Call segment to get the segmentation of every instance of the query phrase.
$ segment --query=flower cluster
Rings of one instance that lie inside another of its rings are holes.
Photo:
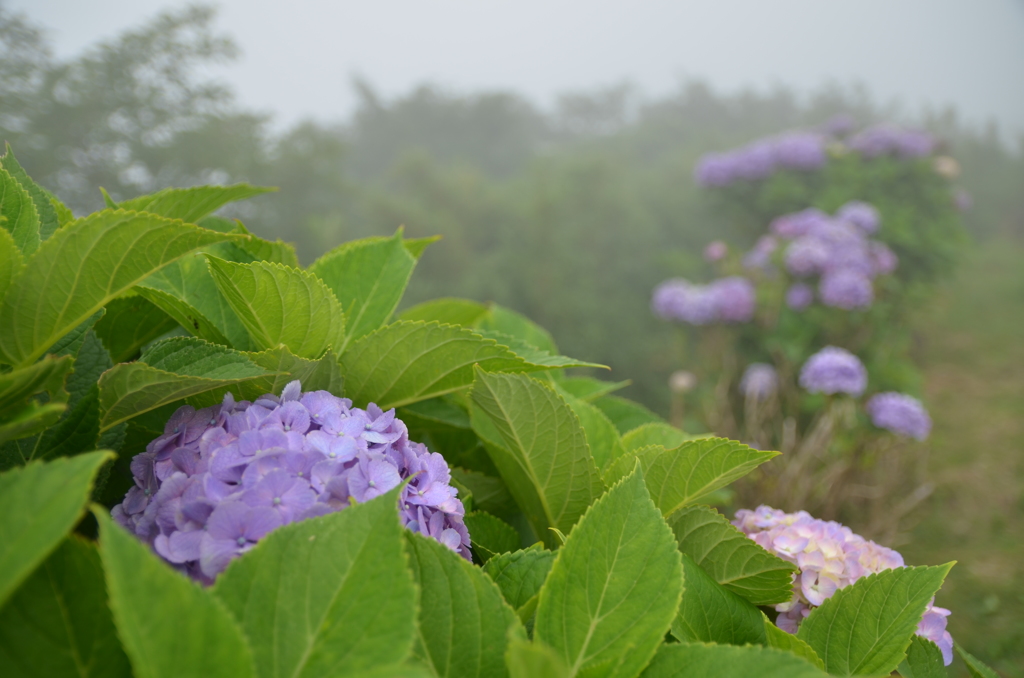
[[[874,425],[901,435],[920,440],[926,439],[930,432],[932,423],[927,411],[919,400],[911,396],[895,392],[886,392],[874,395],[867,402],[866,409]]]
[[[937,143],[934,137],[924,131],[903,129],[889,124],[878,124],[864,129],[848,138],[845,143],[849,148],[860,153],[863,157],[872,158],[885,155],[893,155],[905,159],[925,157],[931,155],[936,149]]]
[[[112,513],[115,520],[152,546],[156,553],[196,579],[208,583],[236,557],[252,548],[263,536],[279,526],[336,511],[384,494],[410,478],[400,497],[401,522],[408,528],[434,538],[469,560],[470,539],[463,521],[464,508],[450,484],[450,472],[443,457],[408,439],[408,429],[392,410],[384,412],[371,403],[364,411],[324,390],[303,393],[298,380],[286,385],[280,397],[268,394],[252,402],[236,402],[229,392],[221,405],[198,410],[188,406],[180,407],[167,423],[164,432],[130,462],[135,484]]]
[[[751,181],[765,179],[779,170],[807,171],[820,169],[827,163],[826,138],[822,135],[811,132],[791,132],[780,136],[759,140],[730,152],[705,154],[699,161],[695,169],[695,178],[699,186],[710,187],[724,187],[741,180]]]
[[[818,290],[821,301],[826,305],[848,310],[870,307],[874,297],[873,278],[891,273],[899,263],[896,255],[882,242],[869,239],[868,235],[877,231],[880,225],[879,213],[872,205],[859,201],[852,201],[843,205],[833,217],[813,207],[773,219],[770,229],[776,236],[790,241],[784,250],[784,262],[788,273],[797,277],[820,276]],[[789,305],[796,310],[804,309],[810,302],[805,293],[799,293]]]
[[[740,390],[746,397],[758,400],[764,400],[775,394],[778,388],[778,374],[772,365],[764,363],[752,363],[745,370],[739,385]]]
[[[814,354],[804,363],[799,376],[799,384],[811,393],[822,393],[830,395],[841,393],[859,397],[867,387],[867,373],[863,364],[855,355],[844,349],[832,346],[828,346]]]
[[[788,633],[796,633],[801,621],[838,590],[854,583],[863,576],[904,566],[903,558],[898,552],[865,539],[839,523],[815,519],[804,511],[790,514],[763,505],[754,510],[740,509],[732,523],[763,548],[798,567],[791,601],[775,606],[779,614],[775,623]],[[942,652],[944,664],[948,666],[952,662],[953,640],[946,628],[946,618],[951,611],[933,606],[932,600],[918,625],[917,634],[935,643]]]
[[[731,276],[719,279],[707,285],[697,285],[682,279],[671,279],[662,283],[654,290],[651,306],[654,313],[664,319],[679,321],[694,325],[705,325],[718,322],[729,323],[748,322],[754,315],[756,295],[752,282],[742,277]]]

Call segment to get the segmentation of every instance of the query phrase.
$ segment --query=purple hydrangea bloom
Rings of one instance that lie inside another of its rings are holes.
[[[775,218],[770,225],[770,230],[778,236],[790,239],[805,235],[822,223],[828,222],[831,218],[824,212],[816,208],[808,208],[798,212],[786,214]]]
[[[856,121],[850,114],[842,113],[834,116],[820,126],[823,133],[833,137],[842,137],[847,135],[855,129],[856,125]]]
[[[805,171],[820,169],[826,164],[828,159],[825,148],[825,141],[823,137],[817,134],[804,132],[793,132],[781,136],[774,140],[773,148],[776,162],[782,168]]]
[[[341,510],[355,503],[368,501],[412,479],[399,497],[402,525],[437,539],[469,560],[470,539],[463,521],[464,512],[443,457],[408,439],[408,430],[392,409],[386,412],[371,403],[365,410],[352,407],[351,401],[324,391],[302,393],[299,381],[288,383],[280,396],[267,394],[252,402],[235,402],[230,392],[221,405],[197,411],[187,406],[178,409],[168,422],[163,433],[130,463],[136,484],[111,512],[116,521],[150,544],[160,556],[194,578],[208,584],[234,559],[281,525]]]
[[[865,234],[871,234],[877,231],[880,225],[880,216],[877,209],[868,203],[854,200],[847,203],[840,207],[834,216],[839,220],[848,222],[853,224],[862,230]]]
[[[733,165],[733,172],[736,177],[752,181],[767,178],[775,171],[777,165],[774,144],[768,140],[761,140],[743,147],[731,153]]]
[[[813,289],[808,285],[804,283],[796,283],[789,287],[786,294],[786,304],[793,310],[800,311],[806,308],[813,302],[814,296]]]
[[[832,395],[842,393],[857,396],[861,395],[867,386],[867,372],[860,360],[847,350],[832,346],[828,346],[811,356],[802,367],[799,379],[800,385],[810,392]]]
[[[723,187],[732,183],[736,177],[734,170],[734,163],[732,158],[726,154],[716,153],[708,153],[700,158],[695,168],[694,175],[697,184],[702,187]]]
[[[720,321],[733,323],[750,321],[753,316],[755,308],[756,294],[753,284],[745,278],[738,276],[732,276],[716,280],[706,287],[713,297],[717,311],[716,316]]]
[[[826,305],[846,310],[866,309],[872,304],[874,298],[872,282],[868,276],[854,269],[844,268],[826,272],[822,277],[819,284],[819,295],[822,301]]]
[[[873,395],[866,404],[866,409],[871,418],[874,425],[901,435],[920,440],[926,439],[930,432],[932,424],[929,414],[920,401],[912,396],[895,392],[886,392]]]
[[[934,138],[926,132],[915,130],[906,130],[889,124],[882,124],[869,127],[854,135],[848,139],[847,144],[850,148],[869,158],[890,154],[903,158],[917,158],[927,156],[934,152],[937,144]]]
[[[708,244],[704,251],[703,255],[705,260],[711,262],[719,261],[725,257],[728,251],[728,247],[726,243],[720,240],[716,240]]]
[[[883,275],[892,273],[898,266],[899,259],[897,255],[887,246],[883,243],[878,241],[872,241],[869,245],[869,255],[871,259],[873,275]]]
[[[807,276],[819,273],[828,266],[831,253],[829,246],[819,238],[809,235],[804,235],[797,238],[787,247],[784,259],[787,270],[792,274],[798,276]]]
[[[764,400],[775,394],[778,388],[778,374],[772,365],[764,363],[752,363],[745,370],[739,385],[740,390],[746,397],[758,400]]]
[[[666,281],[658,286],[654,292],[651,305],[653,312],[664,319],[684,322],[694,325],[703,325],[715,322],[718,318],[718,310],[715,298],[706,287],[694,285],[683,279],[676,278]]]
[[[744,268],[751,270],[758,270],[767,271],[771,270],[771,259],[772,255],[778,248],[778,242],[777,238],[771,235],[766,235],[761,237],[752,249],[744,255],[742,262]]]
[[[790,633],[796,633],[801,622],[836,591],[854,583],[863,576],[904,566],[904,560],[898,552],[861,537],[839,523],[815,519],[804,511],[790,514],[763,505],[754,510],[740,509],[732,523],[748,537],[770,552],[798,567],[799,571],[794,578],[793,595],[790,601],[776,606],[778,627]],[[948,666],[952,660],[953,641],[946,627],[946,617],[951,613],[946,609],[934,607],[934,599],[929,604],[918,627],[917,634],[937,644],[942,652],[944,664]]]

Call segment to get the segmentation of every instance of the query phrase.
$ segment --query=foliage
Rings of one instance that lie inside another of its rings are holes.
[[[312,675],[560,676],[719,675],[811,675],[894,668],[913,641],[916,622],[949,568],[898,568],[857,582],[811,613],[798,638],[782,639],[754,605],[776,601],[790,570],[699,503],[706,496],[776,456],[732,441],[689,436],[609,393],[619,384],[568,376],[563,367],[586,364],[561,355],[547,331],[505,308],[448,300],[422,305],[400,320],[392,315],[413,263],[426,243],[396,237],[352,243],[311,270],[252,256],[287,257],[289,249],[232,226],[229,233],[170,218],[201,213],[211,194],[229,199],[248,190],[210,187],[136,202],[149,213],[115,206],[60,226],[31,252],[31,236],[3,254],[12,274],[0,305],[22,311],[5,317],[0,390],[7,423],[0,488],[1,577],[0,654],[17,675],[72,671],[80,675]],[[185,403],[202,408],[229,393],[253,399],[292,380],[365,402],[397,406],[411,438],[442,452],[473,511],[468,516],[475,564],[439,542],[402,530],[397,519],[399,489],[335,512],[294,522],[270,532],[206,586],[196,585],[109,517],[132,481],[124,463],[161,432],[169,414]],[[205,272],[215,283],[203,292],[222,330],[215,338],[180,312],[192,306],[186,281]],[[140,296],[163,271],[190,258],[195,264],[159,295]],[[383,243],[405,264],[366,269],[364,256]],[[378,275],[376,285],[351,285],[349,266]],[[31,623],[52,623],[61,604],[62,633],[43,634]],[[52,448],[45,441],[71,423],[80,432]],[[141,299],[167,313],[125,313],[125,306]],[[818,632],[833,621],[849,631],[848,638]],[[90,501],[99,533],[80,519]]]

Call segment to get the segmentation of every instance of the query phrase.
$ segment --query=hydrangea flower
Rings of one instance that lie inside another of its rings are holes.
[[[856,126],[856,120],[849,114],[843,112],[832,117],[820,126],[823,133],[832,137],[842,137],[852,132]]]
[[[844,349],[832,346],[828,346],[811,356],[802,367],[799,379],[800,385],[811,393],[822,393],[830,395],[841,393],[857,396],[861,395],[867,386],[867,372],[862,363],[855,355]]]
[[[726,256],[728,249],[727,244],[719,239],[708,244],[705,249],[703,255],[705,260],[711,262],[719,261]]]
[[[926,439],[930,432],[932,424],[929,414],[920,401],[912,396],[895,392],[887,392],[874,395],[867,402],[866,409],[871,418],[874,425],[901,435],[920,440]]]
[[[798,237],[808,233],[817,226],[828,222],[832,218],[820,209],[811,207],[794,213],[785,214],[774,219],[770,225],[770,230],[777,236],[789,239]]]
[[[826,305],[847,310],[863,309],[869,307],[874,299],[872,283],[870,278],[859,271],[849,268],[842,268],[835,271],[830,271],[823,275],[819,284],[819,294],[822,302]]]
[[[868,203],[861,201],[854,200],[846,203],[834,214],[837,219],[851,223],[858,227],[866,234],[871,234],[877,231],[880,225],[880,216],[877,209]]]
[[[804,283],[797,283],[790,286],[786,293],[786,303],[791,309],[800,311],[806,308],[813,302],[814,295],[813,289],[808,285]]]
[[[776,393],[778,386],[778,376],[774,367],[766,363],[752,363],[745,370],[739,385],[740,390],[746,397],[758,400],[764,400]]]
[[[935,139],[926,132],[915,130],[906,130],[886,123],[869,127],[850,137],[846,142],[849,147],[866,157],[872,158],[884,155],[895,155],[905,159],[925,157],[933,153],[937,145]]]
[[[886,244],[876,241],[871,241],[869,248],[869,254],[872,264],[872,268],[874,275],[883,275],[892,273],[898,266],[899,258]]]
[[[698,185],[706,187],[725,187],[739,180],[755,181],[767,178],[780,169],[810,171],[818,169],[825,165],[828,159],[826,151],[826,140],[824,136],[811,132],[791,132],[778,136],[758,140],[739,148],[723,153],[708,153],[700,158],[695,168],[694,177]]]
[[[683,279],[671,279],[659,285],[652,295],[651,310],[660,317],[699,326],[719,322],[745,322],[750,320],[754,313],[756,297],[752,283],[738,275],[717,280],[708,285],[695,285]]]
[[[410,478],[399,499],[401,523],[410,529],[434,538],[469,560],[470,537],[463,521],[464,512],[443,457],[408,439],[408,431],[393,409],[385,412],[372,403],[364,410],[326,391],[302,392],[298,380],[286,385],[280,397],[268,393],[253,402],[236,402],[229,392],[220,406],[197,410],[185,405],[174,413],[160,436],[130,462],[135,484],[112,513],[115,520],[152,546],[156,553],[192,577],[208,584],[233,560],[279,526],[340,510],[384,494]]]
[[[754,510],[742,509],[737,511],[733,524],[748,537],[770,552],[798,567],[800,571],[794,576],[793,596],[790,601],[776,606],[778,627],[790,633],[796,633],[802,620],[838,590],[854,583],[863,576],[904,566],[904,560],[898,552],[865,539],[839,523],[815,519],[803,510],[792,514],[763,505]],[[951,611],[933,606],[934,599],[929,604],[918,626],[917,634],[935,643],[940,648],[945,666],[952,662],[953,640],[946,628],[946,618]]]
[[[795,132],[782,135],[774,141],[774,152],[777,165],[783,168],[806,171],[819,169],[827,163],[828,158],[826,153],[824,139],[818,134],[803,132]]]
[[[756,294],[753,284],[745,278],[738,276],[731,276],[713,281],[707,288],[714,300],[719,321],[732,323],[749,321],[753,316],[755,308]]]
[[[676,278],[663,282],[654,291],[651,304],[652,310],[656,315],[665,319],[685,322],[694,325],[703,325],[713,323],[717,318],[717,308],[715,299],[705,287],[695,285],[683,279]]]

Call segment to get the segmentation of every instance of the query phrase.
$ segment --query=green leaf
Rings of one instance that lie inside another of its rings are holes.
[[[902,678],[946,678],[948,674],[944,665],[941,651],[935,643],[918,635],[914,635],[909,646],[906,651],[906,658],[898,665],[898,672]]]
[[[49,554],[75,525],[83,513],[97,470],[113,456],[110,452],[95,452],[74,457],[61,459],[48,463],[33,462],[0,474],[0,593],[0,606],[21,583]]]
[[[651,445],[659,445],[666,449],[675,449],[691,437],[679,429],[664,422],[649,422],[631,430],[622,435],[622,444],[627,451],[634,450]]]
[[[509,348],[527,363],[539,369],[546,368],[552,369],[572,367],[586,367],[608,369],[607,366],[578,360],[539,349],[519,338],[496,331],[477,329],[477,333],[484,337],[495,340],[498,344]]]
[[[279,394],[286,384],[294,380],[300,380],[304,391],[325,390],[339,395],[342,391],[343,380],[337,358],[330,348],[319,359],[310,360],[296,356],[283,346],[257,353],[245,354],[252,362],[268,371],[268,375],[240,384],[236,391],[245,399],[253,400],[266,393]]]
[[[118,364],[103,374],[99,381],[99,395],[102,414],[100,430],[105,430],[117,424],[149,411],[187,397],[215,389],[266,376],[268,372],[252,362],[245,354],[189,337],[175,337],[156,344],[145,353],[138,362]]]
[[[73,212],[59,200],[55,197],[49,197],[49,203],[55,211],[58,222],[58,228],[62,228],[73,222],[75,219]]]
[[[495,581],[507,602],[514,608],[518,610],[539,593],[555,559],[555,553],[544,549],[531,547],[531,548],[500,554],[493,557],[484,565],[483,571]]]
[[[118,208],[154,214],[172,219],[179,219],[187,223],[193,223],[229,203],[247,199],[269,192],[275,192],[275,188],[257,187],[246,184],[237,184],[230,186],[201,186],[189,188],[167,188],[154,194],[142,196],[119,203]]]
[[[0,447],[12,441],[38,434],[46,428],[55,424],[66,410],[66,405],[62,403],[53,403],[41,404],[36,401],[29,401],[29,403],[20,408],[0,422]],[[11,460],[8,458],[0,459],[0,468],[7,468]]]
[[[180,676],[229,676],[239,678],[254,676],[253,654],[238,624],[221,602],[208,591],[172,569],[135,536],[113,522],[106,508],[94,505],[93,512],[99,525],[100,548],[114,620],[136,678],[176,678]]]
[[[792,654],[775,649],[756,645],[741,646],[691,643],[693,644],[666,644],[661,647],[650,664],[642,674],[641,678],[824,678],[828,675],[816,667]]]
[[[375,499],[335,513],[286,525],[269,533],[254,549],[232,563],[219,577],[212,591],[240,622],[252,645],[260,678],[323,676],[357,676],[371,668],[401,664],[412,648],[415,619],[415,588],[405,563],[396,489]]]
[[[510,678],[568,678],[570,674],[568,668],[560,656],[551,648],[541,643],[518,640],[511,641],[506,652],[506,662]]]
[[[62,229],[40,246],[17,278],[0,306],[0,315],[9,320],[0,326],[0,352],[2,359],[13,365],[29,364],[45,353],[50,346],[105,305],[163,266],[193,250],[232,237],[147,214],[119,211],[103,211],[77,221]]]
[[[558,355],[558,350],[554,341],[549,332],[521,314],[496,304],[490,304],[488,312],[477,321],[475,325],[478,329],[495,332],[514,337],[526,344],[553,355]]]
[[[0,159],[0,166],[9,173],[11,177],[15,179],[29,195],[36,209],[39,220],[38,232],[40,241],[48,239],[57,229],[59,225],[56,208],[47,192],[31,179],[17,160],[8,142],[4,155]]]
[[[586,402],[591,402],[603,396],[630,385],[632,381],[609,382],[587,377],[570,377],[562,380],[559,385],[562,390]]]
[[[411,322],[420,321],[427,322],[436,321],[442,324],[459,325],[471,328],[488,310],[487,306],[478,302],[456,298],[441,298],[422,303],[406,309],[397,316],[397,320]]]
[[[954,648],[956,652],[965,663],[972,678],[999,678],[998,674],[993,670],[961,647],[960,645],[955,643]]]
[[[253,348],[248,332],[218,288],[211,274],[204,254],[195,254],[184,257],[144,280],[135,290],[139,294],[166,312],[191,334],[211,342],[232,347],[238,350],[248,350]]]
[[[628,454],[622,459],[628,459],[630,454],[635,454],[641,462],[652,498],[666,517],[712,492],[729,484],[780,453],[756,450],[738,442],[722,438],[704,438],[685,442],[678,448],[661,451],[659,446],[649,446]]]
[[[557,538],[548,528],[556,528],[566,534],[603,490],[603,485],[587,445],[585,434],[574,413],[559,395],[541,382],[524,375],[491,374],[478,367],[471,397],[475,406],[472,416],[474,430],[489,443],[488,452],[506,484],[538,534],[550,546],[557,547]],[[501,437],[494,441],[494,431]]]
[[[97,385],[94,383],[90,391],[75,404],[57,424],[47,429],[42,435],[31,458],[41,460],[47,460],[64,456],[71,456],[86,451],[96,449],[99,435],[99,401]]]
[[[294,268],[301,268],[294,246],[279,239],[272,241],[261,238],[253,234],[240,222],[236,221],[233,228],[230,232],[242,234],[246,237],[235,242],[235,245],[251,255],[255,261],[263,261],[282,264]],[[205,225],[205,219],[200,225]]]
[[[26,257],[33,254],[40,246],[40,223],[39,214],[29,194],[21,184],[5,169],[0,168],[0,225],[10,232],[17,246]]]
[[[12,282],[24,268],[24,259],[12,235],[6,229],[0,228],[0,301],[4,297]]]
[[[116,634],[108,603],[101,562],[95,545],[76,537],[69,537],[35,571],[0,610],[0,662],[7,678],[49,678],[57,676],[76,676],[82,678],[127,678],[131,676],[130,666]]]
[[[764,628],[766,635],[766,642],[767,646],[792,653],[824,671],[825,667],[821,659],[810,646],[795,635],[782,630],[763,615]]]
[[[899,568],[865,576],[853,584],[837,591],[802,622],[797,635],[811,646],[823,661],[827,671],[833,675],[886,675],[893,671],[901,661],[928,603],[938,590],[953,563],[942,566]]]
[[[671,627],[673,636],[683,642],[711,642],[736,645],[766,643],[766,637],[762,613],[749,602],[719,584],[685,553],[682,558],[685,584],[681,603]]]
[[[514,528],[497,517],[482,511],[478,511],[465,514],[464,520],[471,537],[473,550],[481,563],[486,563],[491,558],[496,555],[514,551],[520,546],[520,537]]]
[[[593,504],[569,535],[565,544],[559,551],[540,596],[533,636],[555,649],[569,665],[571,677],[589,668],[605,665],[599,675],[636,676],[651,659],[672,621],[680,601],[683,585],[680,556],[670,529],[651,500],[643,480],[642,472],[638,469]]]
[[[275,348],[283,344],[293,353],[304,358],[318,358],[329,347],[344,346],[345,321],[340,304],[329,289],[313,274],[279,264],[256,262],[249,264],[238,264],[208,255],[210,271],[219,289],[247,330],[255,346],[261,349]]]
[[[505,651],[509,636],[525,637],[515,613],[505,602],[497,586],[480,570],[437,541],[418,534],[408,533],[406,539],[411,568],[420,592],[417,655],[430,664],[438,677],[462,678],[506,676]]]
[[[0,414],[0,422],[6,412],[16,405],[20,405],[29,398],[36,394],[44,391],[49,393],[51,399],[67,400],[67,395],[64,391],[65,378],[73,366],[73,358],[69,356],[47,357],[28,366],[0,374]]]
[[[388,321],[400,301],[416,263],[416,259],[404,248],[401,228],[390,238],[370,238],[346,243],[322,256],[309,267],[310,272],[318,276],[335,295],[345,311],[347,331],[343,343],[335,347],[340,354],[350,341],[360,338],[378,329]]]
[[[555,387],[577,417],[585,432],[589,449],[597,467],[601,469],[606,468],[616,459],[624,454],[626,450],[623,446],[618,433],[611,421],[598,409],[589,403],[573,396],[564,391],[559,383]]]
[[[434,323],[396,322],[355,341],[341,357],[342,369],[346,379],[346,394],[358,407],[374,401],[383,409],[402,406],[455,391],[472,383],[474,363],[489,371],[524,371],[531,369],[509,350],[464,328]]]
[[[663,421],[660,417],[641,405],[627,399],[612,395],[605,395],[594,400],[593,404],[604,413],[615,426],[621,436],[641,425],[646,423]]]
[[[457,467],[452,467],[452,477],[472,492],[474,505],[478,508],[496,516],[507,516],[517,510],[515,502],[502,479],[482,473]]]
[[[652,460],[664,452],[664,448],[659,445],[652,445],[626,453],[615,460],[603,472],[602,477],[606,486],[611,486],[631,473],[637,461],[641,461],[641,466],[645,468],[651,466]]]
[[[106,312],[102,319],[96,323],[95,331],[110,355],[113,362],[118,363],[134,359],[142,347],[177,327],[178,323],[161,309],[143,297],[134,295],[111,300],[106,306]]]
[[[432,244],[440,240],[442,236],[438,235],[419,238],[407,239],[403,242],[406,249],[415,259],[419,260],[427,247]]]
[[[755,605],[774,605],[788,602],[792,596],[792,578],[797,569],[794,565],[770,553],[746,536],[715,510],[704,506],[694,506],[683,509],[676,514],[671,522],[680,550],[694,559],[714,580]]]

